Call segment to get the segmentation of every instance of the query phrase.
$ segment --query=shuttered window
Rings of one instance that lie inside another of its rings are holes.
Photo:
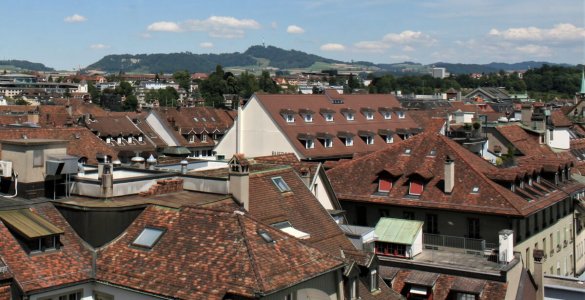
[[[410,195],[421,195],[424,189],[424,186],[422,181],[413,179],[413,180],[410,181],[409,192]]]

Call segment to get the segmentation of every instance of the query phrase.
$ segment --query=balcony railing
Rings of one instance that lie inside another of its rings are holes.
[[[482,239],[476,239],[454,236],[441,235],[433,234],[423,234],[423,245],[427,247],[433,248],[440,247],[457,248],[462,249],[466,251],[472,251],[482,253],[486,250],[491,249],[487,246],[495,246],[492,244],[488,244]]]

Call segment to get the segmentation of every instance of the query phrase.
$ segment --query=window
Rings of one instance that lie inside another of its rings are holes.
[[[164,232],[164,229],[156,228],[146,227],[133,242],[132,245],[137,246],[148,248],[152,248],[161,237]]]
[[[43,150],[33,150],[33,167],[42,167],[44,163],[44,155]]]
[[[410,148],[406,148],[404,152],[404,154],[409,155],[411,154],[411,149]]]
[[[424,189],[424,185],[422,181],[420,180],[415,179],[411,179],[409,185],[409,195],[413,195],[417,196],[421,195]]]
[[[294,121],[294,115],[292,114],[285,114],[284,117],[285,115],[285,119],[287,123],[294,123],[295,119]]]
[[[426,216],[426,220],[425,225],[426,233],[434,234],[438,234],[438,218],[436,214],[427,214]]]
[[[405,112],[401,111],[398,111],[397,114],[399,119],[404,119],[405,117]]]
[[[79,291],[71,292],[65,293],[67,294],[62,294],[54,296],[52,296],[44,298],[39,298],[42,300],[78,300],[82,299],[83,293],[81,290]]]
[[[191,143],[195,142],[195,136],[196,135],[192,134],[190,135],[189,136],[189,143]]]
[[[389,214],[389,210],[387,209],[380,209],[379,211],[380,217],[387,217],[391,216]]]
[[[370,135],[364,137],[364,142],[369,145],[375,144],[374,143],[374,137]]]
[[[471,238],[476,239],[480,239],[480,226],[479,219],[477,218],[468,218],[468,237]]]
[[[310,149],[314,148],[314,141],[312,139],[309,139],[305,140],[305,147],[306,149]]]
[[[143,141],[143,137],[141,136],[142,135],[138,136],[138,141],[141,142]]]
[[[294,300],[293,295],[292,293],[285,295],[284,300]]]
[[[387,135],[385,138],[386,143],[393,143],[393,136],[391,135]]]
[[[354,114],[350,112],[347,112],[346,114],[345,112],[346,120],[351,121],[355,120],[354,119]]]
[[[304,114],[304,121],[307,122],[313,122],[313,118],[312,114]]]
[[[330,138],[326,138],[323,140],[323,144],[325,148],[331,148],[332,146],[332,139]]]
[[[281,192],[285,192],[290,191],[290,189],[288,185],[286,183],[283,178],[279,176],[280,177],[276,177],[272,178],[272,180],[275,185],[279,190]]]
[[[375,291],[378,290],[378,281],[377,270],[373,269],[375,270],[371,270],[370,275],[370,289],[371,291]]]
[[[478,194],[479,192],[479,188],[478,186],[474,186],[472,189],[471,193],[474,194]]]
[[[133,141],[133,137],[131,136],[129,136],[128,139],[127,138],[129,144],[131,144]]]
[[[391,112],[389,111],[384,111],[383,113],[384,119],[389,120],[387,119],[391,119]]]
[[[107,144],[111,143],[111,137],[107,137],[106,140],[106,142]]]
[[[117,144],[121,144],[122,142],[122,138],[121,137],[117,137],[116,142]]]
[[[207,135],[206,134],[202,134],[201,137],[201,142],[205,142],[203,143],[207,142]]]
[[[367,120],[373,120],[374,118],[374,113],[370,111],[366,111],[365,113],[364,111],[364,114]]]
[[[331,113],[326,113],[325,112],[324,117],[327,122],[331,122],[335,119],[333,119],[333,114]]]
[[[345,140],[345,146],[352,146],[353,144],[353,138],[351,137],[347,137]]]
[[[193,118],[193,119],[195,122],[199,122],[198,118],[196,117]]]
[[[457,294],[456,292],[456,300],[476,300],[476,295],[472,294],[458,292]]]
[[[392,189],[392,185],[393,183],[391,179],[387,178],[379,178],[378,181],[378,192],[388,192]]]

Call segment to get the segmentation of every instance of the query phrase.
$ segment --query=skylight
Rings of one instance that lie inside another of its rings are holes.
[[[279,176],[280,177],[276,177],[272,178],[273,183],[274,183],[279,190],[281,192],[285,192],[290,191],[290,189],[288,185],[286,183],[283,178]]]
[[[164,229],[152,228],[147,227],[142,231],[138,237],[134,240],[133,245],[149,248],[152,248],[154,245],[160,238],[164,232]]]
[[[269,235],[269,233],[261,229],[260,228],[257,232],[263,240],[267,243],[274,243],[274,239]]]
[[[472,193],[479,193],[479,187],[478,186],[474,186],[472,189]]]
[[[408,149],[405,149],[404,154],[410,154],[411,153],[411,149],[410,148],[406,148]]]

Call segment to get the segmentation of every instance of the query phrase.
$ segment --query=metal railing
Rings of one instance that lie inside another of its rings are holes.
[[[472,251],[483,252],[488,248],[485,240],[481,239],[475,239],[463,237],[442,235],[434,234],[423,234],[423,246],[440,247],[457,248],[462,249],[468,251]]]

